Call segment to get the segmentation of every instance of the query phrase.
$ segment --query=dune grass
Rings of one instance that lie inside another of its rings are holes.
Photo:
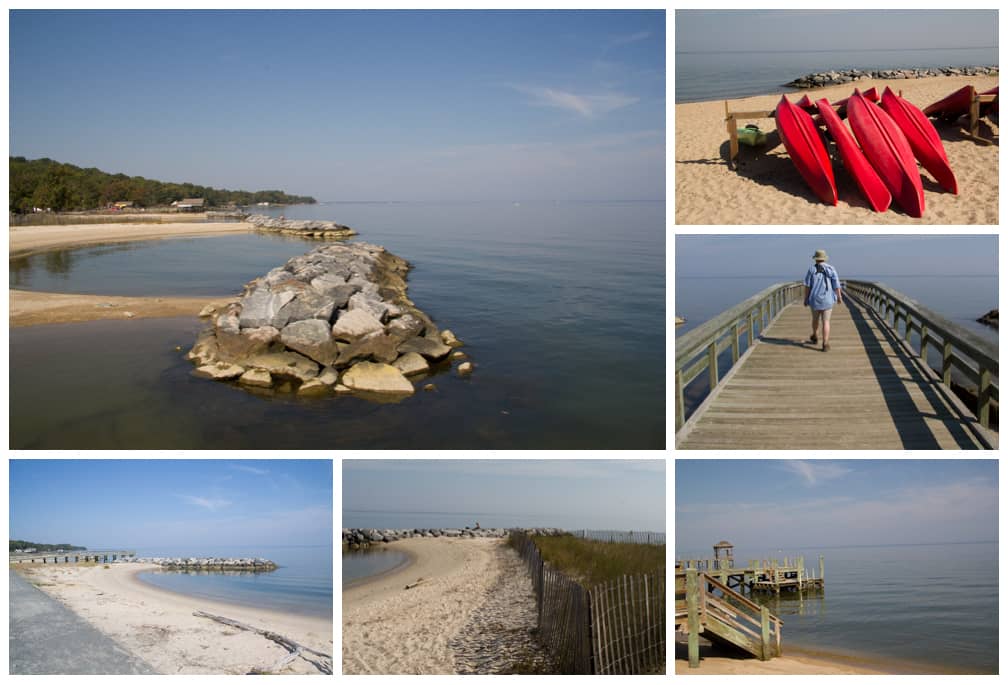
[[[611,543],[584,539],[567,534],[559,536],[534,536],[533,539],[544,560],[588,588],[627,575],[663,573],[666,566],[665,545],[651,545],[628,543]]]

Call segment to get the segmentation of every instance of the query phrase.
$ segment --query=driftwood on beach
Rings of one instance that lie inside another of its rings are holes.
[[[302,658],[313,665],[322,673],[332,676],[332,656],[312,649],[302,645],[280,634],[254,627],[226,617],[211,614],[201,611],[193,611],[194,616],[206,618],[240,629],[256,633],[284,647],[289,653],[270,668],[270,673],[278,673],[288,664],[298,657]],[[314,655],[321,658],[315,660],[309,655]]]

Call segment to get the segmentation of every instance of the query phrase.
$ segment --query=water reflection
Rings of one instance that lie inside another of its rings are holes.
[[[801,616],[823,618],[827,615],[827,605],[824,591],[800,592],[794,591],[778,595],[761,593],[752,594],[753,601],[768,608],[772,613],[778,616]]]
[[[374,546],[351,550],[345,550],[342,555],[343,583],[344,587],[355,581],[392,570],[408,562],[409,556],[403,552],[389,549],[383,546]]]

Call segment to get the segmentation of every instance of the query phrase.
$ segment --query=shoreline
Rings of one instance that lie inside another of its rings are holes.
[[[204,237],[255,232],[255,227],[245,222],[176,222],[172,223],[111,223],[75,224],[48,226],[10,226],[9,245],[9,259],[24,257],[50,250],[126,242],[180,238]]]
[[[738,120],[739,127],[755,122],[768,136],[768,143],[760,149],[741,145],[737,169],[728,169],[728,137],[725,127],[725,98],[675,104],[675,127],[674,200],[676,225],[691,224],[771,225],[816,224],[834,225],[943,224],[997,224],[999,220],[999,127],[997,118],[980,118],[979,135],[996,141],[994,145],[982,145],[960,135],[961,122],[935,124],[960,187],[958,196],[944,191],[925,170],[921,172],[926,208],[922,219],[912,218],[896,204],[880,214],[870,208],[850,175],[836,159],[833,164],[839,201],[835,207],[820,202],[804,182],[779,139],[774,119]],[[804,93],[814,100],[824,97],[832,101],[849,96],[854,88],[876,87],[880,94],[887,86],[921,109],[968,84],[982,92],[998,85],[998,76],[949,76],[914,79],[871,79],[795,91],[787,95],[793,103]],[[729,110],[737,112],[768,112],[774,109],[782,96],[778,92],[727,100]]]
[[[418,559],[416,553],[410,550],[396,550],[405,554],[406,558],[404,561],[392,568],[377,573],[353,580],[342,587],[342,591],[345,591],[358,588],[381,581],[387,576],[407,571],[411,566],[415,565]]]
[[[313,649],[329,654],[333,651],[333,618],[315,617],[270,609],[264,609],[186,595],[150,585],[137,577],[140,573],[160,569],[156,564],[115,564],[81,567],[70,565],[22,568],[12,564],[12,569],[45,593],[59,601],[85,621],[149,664],[160,673],[183,674],[244,674],[254,669],[268,670],[288,653],[285,649],[255,633],[231,629],[211,620],[192,615],[197,610],[222,615],[254,627],[275,632]],[[296,659],[283,669],[282,673],[317,674],[317,669],[302,659]]]

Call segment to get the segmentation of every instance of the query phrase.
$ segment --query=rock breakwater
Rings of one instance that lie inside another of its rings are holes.
[[[249,215],[243,220],[252,224],[259,230],[277,232],[311,238],[330,239],[346,239],[358,234],[351,228],[332,221],[310,220],[296,220],[259,215]]]
[[[800,77],[784,85],[788,87],[803,89],[817,88],[867,79],[912,79],[945,76],[997,75],[999,70],[998,66],[969,66],[965,67],[946,67],[928,68],[863,70],[859,69],[836,70],[812,73]]]
[[[278,566],[272,561],[260,558],[187,558],[144,557],[130,559],[136,563],[151,563],[159,565],[164,569],[219,570],[269,571],[275,570]]]
[[[561,535],[566,532],[557,528],[466,528],[425,528],[403,529],[349,528],[342,529],[342,545],[352,550],[378,543],[387,543],[402,539],[419,538],[506,538],[510,532],[522,532],[528,535]]]
[[[408,262],[376,245],[357,242],[325,245],[295,258],[246,284],[242,296],[219,310],[206,310],[200,314],[211,317],[212,325],[202,332],[186,357],[197,365],[194,375],[216,380],[234,382],[252,392],[295,392],[302,396],[352,393],[367,397],[404,397],[414,393],[413,380],[451,366],[450,353],[462,344],[449,329],[443,331],[407,297]]]

